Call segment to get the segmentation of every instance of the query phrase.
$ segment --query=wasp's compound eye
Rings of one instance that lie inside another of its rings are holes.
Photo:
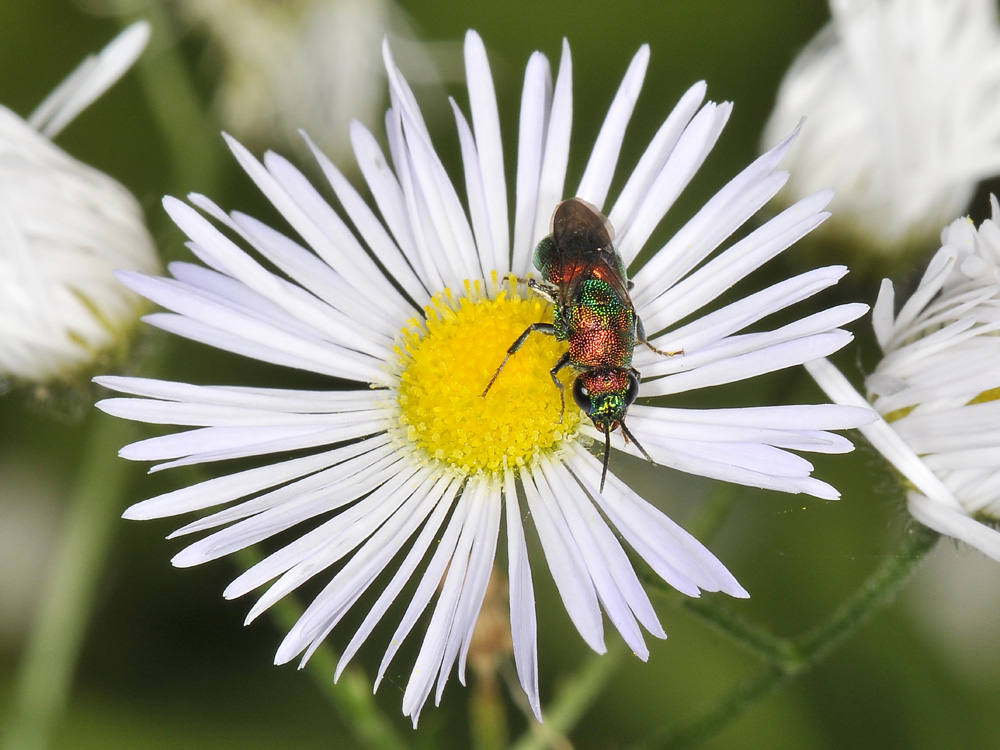
[[[578,407],[584,411],[588,416],[591,412],[593,407],[589,391],[583,383],[578,378],[573,385],[573,394],[574,400]]]
[[[627,405],[631,405],[637,398],[639,390],[639,381],[635,373],[629,372],[628,375],[629,382],[625,398]]]

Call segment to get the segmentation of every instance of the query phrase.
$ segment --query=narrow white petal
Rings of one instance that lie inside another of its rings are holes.
[[[453,480],[444,492],[423,528],[394,575],[369,611],[361,625],[349,643],[345,648],[335,674],[336,681],[350,661],[392,604],[402,589],[414,575],[417,567],[432,543],[439,539],[439,531],[454,503],[461,484]]]
[[[718,105],[710,102],[703,107],[682,134],[664,166],[643,198],[633,218],[627,235],[621,238],[619,243],[625,258],[634,258],[677,198],[690,182],[714,146],[731,113],[731,104],[725,103]]]
[[[490,231],[494,251],[506,256],[510,250],[507,193],[499,119],[495,90],[484,44],[477,33],[470,31],[466,33],[464,53],[472,123],[475,136],[490,223]]]
[[[450,259],[435,252],[439,244],[433,224],[430,220],[425,200],[419,189],[417,178],[414,174],[415,168],[405,136],[401,117],[398,108],[394,107],[386,113],[386,129],[390,147],[405,202],[407,221],[415,241],[414,266],[420,268],[427,277],[429,287],[436,290],[443,288],[447,285],[446,278],[454,278],[456,275],[448,263]]]
[[[945,507],[961,513],[962,505],[941,481],[882,418],[872,423],[858,428],[876,449],[925,495]],[[867,406],[867,402],[851,385],[838,369],[824,358],[806,364],[806,369],[831,400],[844,405]]]
[[[551,70],[548,60],[543,54],[536,52],[530,58],[526,69],[521,101],[518,142],[513,251],[514,268],[520,269],[527,266],[527,261],[540,238],[535,233],[535,221],[538,205],[539,183],[545,149],[545,140],[548,116],[552,98],[552,85]]]
[[[959,539],[979,550],[1000,563],[1000,532],[973,519],[962,510],[943,504],[937,500],[932,500],[917,492],[909,492],[907,506],[910,513],[917,521],[940,533]]]
[[[251,621],[282,597],[328,567],[357,546],[373,525],[377,525],[401,505],[426,476],[426,472],[400,461],[395,466],[371,471],[359,476],[334,497],[326,496],[325,501],[329,510],[341,508],[358,498],[364,498],[258,562],[231,582],[224,592],[226,599],[237,598],[274,579],[278,578],[251,609],[246,621]],[[280,524],[282,511],[279,507],[273,515]],[[317,505],[321,506],[324,500],[319,497]]]
[[[436,678],[444,678],[450,665],[443,661],[452,638],[456,615],[460,608],[463,584],[468,567],[470,554],[485,507],[476,501],[481,498],[481,484],[468,493],[471,507],[452,555],[429,623],[403,696],[402,709],[404,714],[411,717],[416,727],[421,709],[429,696]]]
[[[658,510],[645,501],[613,474],[609,474],[603,493],[598,492],[601,468],[597,460],[580,446],[574,446],[574,456],[571,463],[572,471],[590,491],[591,495],[616,528],[643,559],[669,584],[683,593],[697,597],[701,588],[707,591],[722,591],[736,597],[748,596],[721,562],[699,542]]]
[[[828,216],[820,210],[830,201],[830,193],[813,196],[786,210],[705,264],[664,293],[658,312],[644,319],[650,330],[660,330],[696,311],[728,289],[737,282],[782,252],[803,236],[817,227]],[[641,289],[638,275],[636,281],[637,289]],[[644,310],[648,303],[638,303]]]
[[[132,395],[179,402],[232,406],[281,412],[304,413],[345,412],[367,410],[385,400],[384,392],[369,389],[336,391],[332,390],[317,391],[233,386],[206,386],[144,378],[113,376],[102,376],[94,379],[96,383],[113,390]]]
[[[572,91],[572,60],[568,42],[564,38],[559,68],[554,88],[545,141],[539,184],[533,236],[536,243],[549,233],[551,217],[557,204],[565,198],[564,191],[572,127],[573,96]],[[513,269],[519,273],[526,271],[530,268],[530,250],[522,257],[514,257]]]
[[[252,504],[252,508],[237,506],[229,525],[194,542],[177,554],[171,561],[177,567],[189,567],[222,557],[272,537],[297,525],[347,505],[360,493],[378,487],[399,472],[398,457],[389,454],[347,463],[337,466],[338,471],[321,474],[279,489],[258,503],[257,498],[242,505]],[[325,527],[327,539],[332,538],[334,529],[354,516],[348,511]],[[366,499],[367,521],[374,517],[373,503]],[[220,525],[222,521],[213,518],[210,525]],[[337,494],[330,491],[332,486],[338,486]],[[170,536],[175,536],[188,529],[182,529]]]
[[[353,122],[351,128],[351,140],[357,163],[381,215],[390,231],[395,242],[425,289],[430,290],[438,288],[428,275],[409,220],[405,197],[401,186],[376,139],[369,130],[359,123]],[[387,115],[387,124],[392,120]],[[421,301],[415,296],[415,301]]]
[[[533,518],[548,566],[570,618],[585,641],[597,653],[605,653],[602,619],[596,592],[587,570],[586,563],[574,540],[565,520],[558,511],[553,492],[538,472],[522,473],[522,480],[529,510]]]
[[[318,493],[340,482],[350,485],[356,484],[358,476],[364,476],[387,466],[393,454],[392,445],[384,434],[349,444],[308,458],[314,461],[293,468],[295,472],[285,482],[273,481],[263,485],[264,477],[257,479],[262,485],[256,489],[275,488],[214,513],[197,519],[171,533],[167,538],[175,538],[193,533],[206,531],[253,516],[277,507],[308,493]],[[268,469],[271,474],[280,475],[291,471],[284,468],[286,463],[296,464],[304,459],[291,459],[259,469]],[[225,491],[229,489],[225,484],[220,487],[204,487],[194,495],[195,500],[213,491]],[[306,476],[306,469],[316,467],[318,458],[324,458],[326,463]],[[235,489],[242,489],[252,477],[244,477],[243,482],[235,484]],[[253,494],[245,490],[242,495],[230,497],[226,502]],[[217,480],[208,480],[190,490]],[[212,505],[223,504],[220,500]],[[175,499],[187,499],[183,496]]]
[[[731,180],[702,207],[634,277],[636,288],[634,300],[638,306],[642,306],[674,285],[757,212],[786,182],[788,174],[775,172],[781,158],[790,146],[794,137],[794,132],[780,144],[761,156]]]
[[[501,495],[493,486],[487,486],[479,498],[487,507],[483,515],[473,543],[469,566],[464,584],[460,609],[454,625],[452,639],[442,665],[436,696],[436,703],[440,703],[446,677],[446,672],[454,662],[454,644],[460,648],[458,659],[458,672],[460,681],[464,686],[468,653],[479,617],[495,562],[502,507]]]
[[[706,83],[702,81],[692,86],[681,98],[650,143],[607,216],[618,233],[618,248],[628,265],[639,250],[630,243],[623,244],[639,206],[651,188],[655,179],[666,163],[678,140],[704,99],[707,89]]]
[[[573,475],[562,463],[542,462],[542,468],[552,488],[563,488],[555,494],[577,540],[581,542],[581,548],[590,547],[594,554],[585,554],[593,581],[603,580],[602,601],[608,614],[636,655],[645,661],[648,656],[641,634],[636,626],[633,616],[655,637],[666,638],[665,633],[639,580],[621,545],[589,497],[579,491],[580,487]],[[629,632],[622,631],[615,619],[623,621]],[[618,607],[618,612],[611,610],[612,601]],[[633,642],[642,647],[637,650]]]
[[[383,290],[402,305],[401,300],[343,223],[301,175],[295,179],[296,170],[287,162],[272,154],[265,156],[271,167],[260,163],[246,148],[227,135],[227,144],[238,161],[261,191],[296,231],[323,260],[351,282],[354,287],[376,296]],[[375,283],[369,276],[382,280]]]
[[[455,118],[461,148],[470,216],[475,240],[479,270],[476,275],[487,279],[493,271],[503,274],[510,270],[507,254],[502,249],[494,246],[491,233],[486,191],[481,172],[479,158],[476,150],[475,139],[470,126],[454,100],[450,100]]]
[[[553,497],[558,504],[563,519],[572,536],[573,542],[579,549],[588,574],[594,584],[599,600],[612,623],[630,648],[640,660],[647,661],[649,653],[635,618],[612,577],[599,545],[580,516],[580,510],[571,502],[559,501],[563,492],[580,494],[580,488],[574,481],[570,486],[560,482],[560,477],[552,477],[551,472],[542,467],[553,492]],[[604,523],[598,514],[592,512],[592,516],[596,516],[599,523]]]
[[[154,467],[149,471],[158,471],[174,467],[264,455],[323,446],[361,438],[384,430],[384,418],[380,416],[368,420],[353,418],[342,420],[342,424],[324,427],[280,428],[202,428],[137,442],[122,449],[119,455],[128,460],[151,461],[173,459]]]
[[[872,322],[876,338],[884,353],[887,349],[892,336],[895,317],[895,296],[892,282],[888,279],[882,279],[878,295],[872,311]]]
[[[727,421],[722,415],[715,415],[715,419],[705,420],[699,419],[692,410],[634,406],[629,411],[629,428],[637,435],[653,435],[674,440],[692,440],[702,442],[757,442],[788,449],[829,453],[849,452],[852,448],[850,442],[841,436],[818,429],[819,424],[805,416],[798,424],[810,425],[803,428],[792,422],[780,427],[766,427],[760,423],[741,424]],[[831,408],[837,416],[845,413],[853,416],[854,412],[847,407],[824,405]],[[870,421],[876,418],[875,412],[859,410],[855,412]],[[816,417],[823,417],[823,404],[814,408]],[[858,426],[859,419],[848,420],[850,428]],[[709,410],[736,413],[738,409],[726,410]],[[801,407],[770,407],[776,409]]]
[[[637,101],[648,66],[649,56],[649,45],[642,45],[632,60],[606,116],[577,191],[576,195],[599,207],[603,206],[616,168],[625,131]]]
[[[354,289],[370,299],[378,299],[387,317],[397,319],[411,313],[412,309],[401,296],[340,217],[301,172],[284,157],[269,151],[264,154],[264,166],[274,180],[295,203],[303,215],[309,217],[308,234],[293,224],[306,240],[312,243],[320,236],[325,242],[317,245],[317,251],[329,265],[343,275]]]
[[[445,496],[452,480],[442,477],[432,484],[428,480],[366,541],[312,602],[286,636],[275,656],[275,663],[285,663],[302,652],[301,665],[305,664],[347,612],[366,592]]]
[[[358,382],[389,385],[392,379],[379,364],[379,360],[330,342],[324,344],[292,337],[283,327],[262,324],[251,310],[233,311],[231,307],[216,305],[188,297],[184,298],[186,311],[198,313],[198,318],[165,313],[147,315],[142,320],[148,324],[187,339],[257,360]]]
[[[463,279],[477,277],[481,271],[471,228],[457,194],[428,137],[424,135],[410,117],[408,111],[403,110],[403,122],[404,132],[413,166],[412,175],[415,187],[420,193],[425,219],[433,228],[439,243],[437,249],[441,269],[449,269],[444,279],[452,286],[459,284]]]
[[[456,552],[456,546],[474,508],[469,498],[463,493],[453,505],[454,510],[446,525],[444,533],[438,538],[434,553],[421,576],[416,590],[400,622],[391,638],[375,679],[375,689],[377,690],[391,661],[436,591]],[[427,630],[422,648],[438,649],[443,650],[445,634],[437,633],[433,635]]]
[[[420,305],[430,298],[429,292],[417,276],[409,262],[376,215],[354,187],[333,163],[306,134],[301,133],[328,181],[360,235],[371,250],[374,256],[387,270],[409,296]]]
[[[508,469],[505,473],[505,483],[504,496],[506,525],[508,538],[508,574],[511,618],[511,631],[516,669],[521,686],[525,693],[535,718],[541,722],[541,713],[538,683],[537,630],[534,590],[513,470]]]
[[[49,139],[53,139],[79,114],[111,87],[135,62],[145,48],[151,34],[151,25],[144,20],[132,24],[120,33],[98,54],[89,56],[64,80],[55,88],[27,119],[29,124]]]
[[[703,353],[710,361],[702,366],[650,381],[643,381],[641,394],[645,396],[665,395],[739,381],[801,364],[836,352],[852,340],[852,335],[845,331],[831,331],[800,338],[794,335],[783,336],[780,328],[774,335],[749,334],[738,337],[730,337],[713,351]]]
[[[672,351],[692,351],[743,329],[770,315],[808,298],[836,283],[846,272],[846,268],[817,269],[783,281],[698,318],[683,326],[674,329],[662,337],[655,335],[659,332],[649,327],[645,328],[647,336],[658,348],[662,345]],[[832,308],[824,313],[831,321],[830,328],[836,328],[858,318],[868,310],[867,305],[855,304]],[[642,367],[641,358],[652,359],[641,348],[636,354],[641,357],[636,363],[636,367]],[[649,309],[655,315],[658,306],[655,300]],[[646,315],[646,309],[640,311],[640,315]]]

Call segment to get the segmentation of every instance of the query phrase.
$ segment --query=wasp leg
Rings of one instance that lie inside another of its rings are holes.
[[[480,396],[485,397],[490,389],[497,379],[510,357],[518,351],[523,345],[532,332],[537,331],[551,335],[555,335],[556,331],[554,325],[547,323],[538,322],[530,325],[514,342],[508,349],[506,355]]]
[[[661,350],[655,347],[647,340],[645,330],[641,320],[637,315],[636,318],[636,331],[637,339],[652,351],[663,356],[676,356],[685,354],[683,349],[671,352]]]
[[[529,288],[541,297],[552,303],[556,303],[556,296],[558,291],[555,287],[533,279],[527,279],[526,282]]]
[[[559,390],[561,402],[561,408],[559,424],[562,424],[565,410],[565,403],[564,386],[558,377],[558,373],[561,369],[569,364],[570,356],[568,350],[560,358],[555,365],[550,371],[550,375],[553,381]]]

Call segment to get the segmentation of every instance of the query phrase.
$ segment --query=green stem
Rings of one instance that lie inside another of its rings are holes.
[[[711,598],[696,599],[686,598],[682,601],[685,608],[693,612],[708,622],[739,645],[765,661],[778,662],[795,660],[795,648],[791,639],[775,636],[770,630],[750,622],[733,612],[729,607],[719,604]]]
[[[473,750],[502,750],[509,747],[507,728],[508,724],[504,701],[499,688],[499,681],[495,674],[485,675],[473,669],[476,673],[469,697],[469,710]]]
[[[166,151],[171,161],[171,183],[175,190],[185,193],[194,189],[207,194],[213,194],[219,183],[221,140],[218,135],[219,128],[205,112],[203,104],[191,81],[185,64],[179,54],[174,22],[160,1],[141,3],[141,16],[152,24],[152,35],[149,47],[136,64],[136,70],[155,120],[166,145]],[[137,5],[129,0],[113,0],[124,26],[137,18]]]
[[[25,650],[7,729],[2,735],[2,750],[41,750],[48,746],[52,733],[65,708],[81,646],[89,620],[100,573],[103,568],[112,532],[124,506],[122,499],[135,469],[117,457],[118,448],[135,439],[136,427],[130,423],[95,412],[91,417],[80,470],[73,488],[60,542],[56,551],[35,624]]]
[[[639,747],[679,748],[695,746],[742,716],[752,707],[800,674],[814,667],[865,624],[875,612],[889,605],[907,580],[939,539],[940,535],[924,526],[916,526],[904,538],[895,553],[884,560],[861,586],[828,620],[812,630],[792,639],[756,638],[761,631],[746,628],[742,621],[712,613],[709,618],[713,624],[727,631],[739,642],[766,657],[768,661],[760,674],[739,684],[735,689],[686,724],[645,740]],[[690,608],[705,617],[710,608],[703,606]]]
[[[605,655],[593,655],[586,660],[582,668],[563,685],[555,698],[545,710],[545,724],[532,723],[530,729],[513,745],[512,750],[540,750],[553,747],[571,747],[564,737],[600,695],[608,680],[620,664],[625,651],[621,646],[612,644]]]
[[[324,642],[310,658],[308,672],[342,720],[362,745],[380,750],[405,750],[409,745],[396,731],[391,722],[377,706],[372,690],[372,681],[357,667],[347,667],[336,684],[334,678],[338,657],[331,647]],[[273,605],[270,612],[279,628],[287,632],[301,616],[303,609],[293,597],[287,595]],[[249,567],[261,559],[257,551],[252,548],[240,551],[236,556],[241,565]]]

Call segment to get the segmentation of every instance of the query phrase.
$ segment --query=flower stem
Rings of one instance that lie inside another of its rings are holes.
[[[175,190],[185,193],[193,188],[210,195],[219,183],[221,142],[216,125],[207,114],[179,54],[174,21],[163,2],[141,3],[141,16],[150,21],[153,31],[149,47],[136,63],[136,69],[155,121],[166,144],[171,163],[171,183]],[[123,26],[135,20],[137,5],[127,0],[112,0],[112,4],[120,14]]]
[[[816,666],[862,626],[877,611],[889,605],[903,585],[939,539],[939,534],[923,526],[915,525],[902,541],[894,554],[889,556],[829,619],[815,628],[795,638],[780,639],[708,605],[692,600],[687,606],[764,659],[766,663],[759,674],[743,682],[688,723],[648,738],[637,746],[644,748],[679,748],[695,746],[742,716],[752,707],[800,674]]]
[[[409,745],[398,733],[376,703],[372,693],[371,680],[357,667],[348,667],[342,674],[338,682],[334,682],[337,660],[337,656],[328,644],[322,643],[310,658],[308,671],[329,702],[361,745],[382,750],[405,750]],[[294,597],[286,596],[274,604],[270,611],[277,626],[284,631],[289,631],[304,611]],[[261,559],[257,550],[250,548],[239,552],[236,556],[241,565],[248,568]]]
[[[48,746],[55,726],[65,709],[78,657],[89,619],[99,576],[103,568],[111,535],[124,504],[122,497],[136,469],[116,456],[118,449],[135,438],[137,430],[134,424],[95,412],[91,416],[80,469],[73,488],[61,538],[50,570],[35,624],[27,643],[16,685],[8,726],[2,736],[1,750],[41,750]]]

